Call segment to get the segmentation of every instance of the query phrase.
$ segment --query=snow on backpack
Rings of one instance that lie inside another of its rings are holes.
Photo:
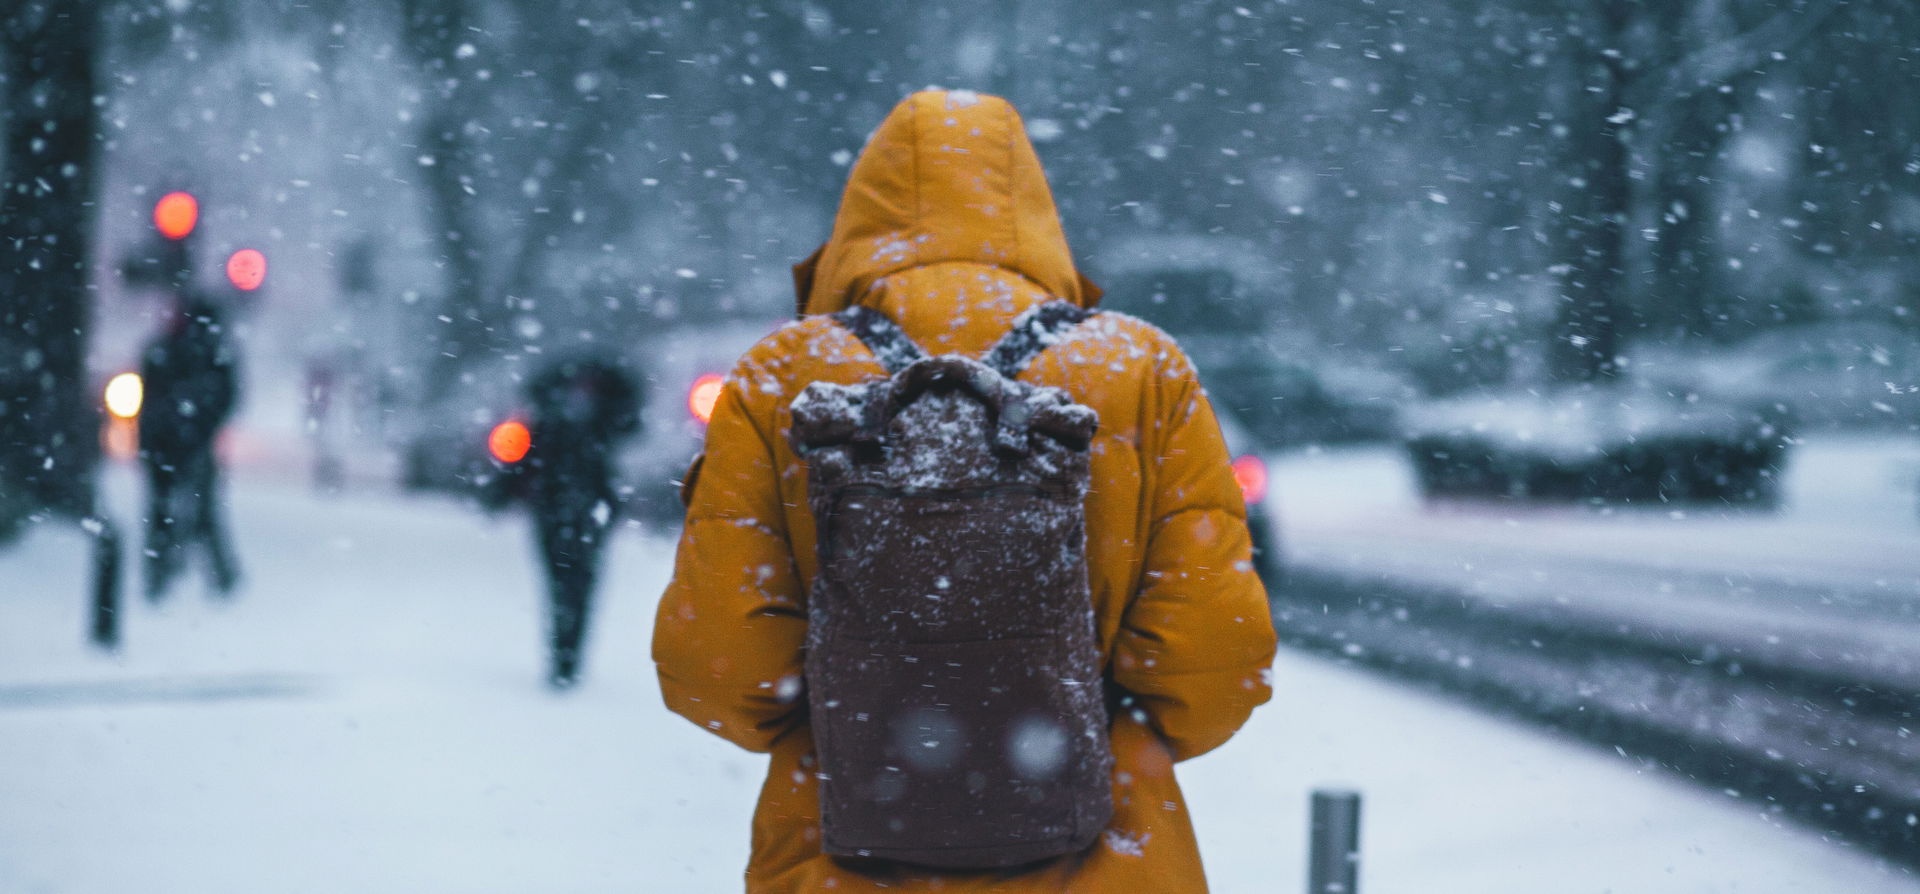
[[[1092,843],[1112,816],[1108,717],[1086,565],[1083,500],[1089,484],[1089,447],[1098,416],[1056,388],[1028,385],[1015,378],[1028,361],[1090,313],[1062,301],[1028,311],[982,361],[956,355],[928,357],[888,317],[858,306],[833,317],[858,336],[892,376],[858,385],[812,382],[792,403],[790,438],[808,466],[808,501],[817,526],[819,570],[811,590],[805,672],[819,771],[823,851],[831,855],[876,858],[943,868],[1009,867],[1079,851]]]

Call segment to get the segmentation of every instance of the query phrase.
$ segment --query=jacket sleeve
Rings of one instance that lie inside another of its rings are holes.
[[[1177,761],[1197,756],[1223,744],[1270,695],[1269,677],[1276,639],[1265,591],[1253,569],[1243,498],[1233,477],[1219,425],[1188,361],[1169,347],[1172,363],[1148,387],[1164,390],[1141,440],[1151,491],[1144,500],[1150,514],[1141,583],[1121,622],[1113,657],[1113,680],[1168,743]]]
[[[652,651],[667,706],[687,719],[749,750],[764,751],[800,721],[803,706],[802,651],[807,625],[801,588],[791,555],[770,434],[757,426],[745,404],[735,374],[723,390],[711,417],[699,479],[690,482],[689,506],[671,580],[658,608]]]

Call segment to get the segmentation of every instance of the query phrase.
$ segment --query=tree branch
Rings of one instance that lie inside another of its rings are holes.
[[[1843,5],[1844,0],[1813,0],[1810,8],[1800,11],[1788,10],[1777,14],[1763,24],[1749,31],[1693,52],[1661,70],[1636,79],[1626,92],[1626,107],[1637,109],[1658,103],[1678,101],[1720,84],[1738,73],[1760,67],[1767,53],[1784,51],[1806,40],[1826,19]]]

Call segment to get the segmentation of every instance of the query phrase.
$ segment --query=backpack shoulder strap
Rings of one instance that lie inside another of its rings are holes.
[[[1008,379],[1015,379],[1033,358],[1057,341],[1060,336],[1097,313],[1066,301],[1051,301],[1032,308],[1016,319],[1009,332],[986,355],[982,361]]]
[[[832,319],[855,335],[868,349],[889,374],[897,374],[927,355],[902,329],[882,312],[863,306],[855,305],[830,315]]]

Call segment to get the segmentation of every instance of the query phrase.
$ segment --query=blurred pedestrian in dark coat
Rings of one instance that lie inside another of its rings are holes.
[[[525,500],[531,511],[549,583],[549,683],[556,688],[569,688],[576,680],[603,543],[620,504],[613,482],[617,442],[640,429],[641,395],[632,377],[618,366],[596,358],[561,360],[544,368],[528,382],[526,397],[531,411],[530,446],[522,459],[509,465],[490,483],[485,495],[489,504],[496,507],[512,499]]]
[[[181,294],[162,334],[147,347],[140,364],[145,393],[139,420],[139,454],[149,480],[149,508],[146,519],[146,592],[153,601],[163,597],[195,545],[205,548],[215,591],[228,595],[237,584],[238,574],[221,517],[218,462],[214,454],[215,438],[234,408],[238,389],[235,354],[217,305],[189,291]]]

